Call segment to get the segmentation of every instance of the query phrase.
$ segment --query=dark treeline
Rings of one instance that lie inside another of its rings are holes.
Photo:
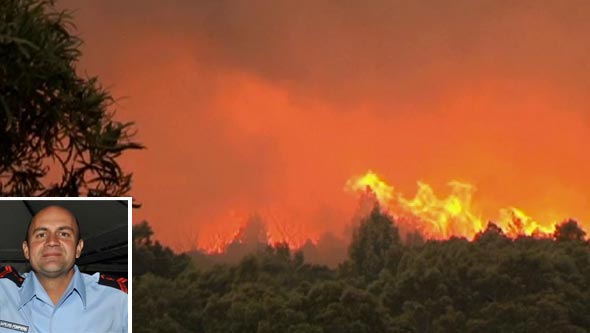
[[[456,237],[445,241],[423,241],[419,236],[403,245],[393,219],[376,208],[359,223],[348,250],[348,258],[336,268],[308,263],[302,251],[292,252],[285,243],[259,249],[234,264],[219,264],[205,269],[189,256],[177,254],[151,239],[152,232],[147,222],[134,227],[133,262],[133,329],[139,332],[287,332],[297,333],[386,332],[590,332],[590,245],[576,221],[569,220],[558,225],[552,238],[521,237],[514,239],[506,237],[500,228],[491,223],[472,241]]]

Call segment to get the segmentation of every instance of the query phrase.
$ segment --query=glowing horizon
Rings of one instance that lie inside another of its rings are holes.
[[[521,236],[552,237],[555,230],[555,225],[570,219],[566,218],[560,221],[540,223],[518,208],[512,206],[499,208],[497,218],[484,220],[473,210],[472,203],[475,190],[473,185],[457,181],[450,181],[451,193],[445,198],[438,198],[431,186],[423,182],[417,181],[418,190],[414,198],[406,198],[402,193],[394,193],[394,187],[388,184],[376,173],[370,170],[363,175],[353,177],[346,182],[345,191],[356,193],[359,200],[368,200],[369,207],[361,208],[359,219],[368,215],[374,204],[378,204],[384,212],[392,216],[396,225],[403,235],[417,232],[427,240],[444,240],[453,237],[460,237],[472,240],[479,233],[483,232],[489,223],[494,223],[503,231],[506,236],[513,239]],[[277,226],[271,222],[264,222],[264,227],[268,228],[260,242],[266,244],[287,243],[291,249],[299,249],[308,240],[317,245],[317,236],[315,241],[303,232],[300,239],[290,238],[286,235],[277,233]],[[217,254],[224,253],[227,247],[234,243],[243,243],[242,235],[249,222],[247,221],[230,237],[218,234],[210,241],[198,245],[199,249],[210,254]]]
[[[590,234],[590,115],[588,91],[590,80],[586,42],[589,31],[590,4],[573,10],[567,3],[529,3],[522,5],[498,2],[404,2],[289,2],[285,3],[237,1],[228,2],[141,2],[63,0],[56,5],[74,9],[74,22],[84,42],[79,72],[97,76],[115,98],[116,120],[136,122],[137,138],[148,149],[121,156],[121,166],[134,174],[131,196],[143,206],[134,211],[134,224],[146,219],[154,229],[155,238],[178,251],[194,248],[217,236],[228,240],[257,212],[266,222],[273,241],[283,238],[319,240],[324,234],[347,235],[358,206],[357,197],[342,189],[350,178],[373,170],[394,189],[392,200],[400,193],[405,200],[396,204],[418,210],[417,193],[439,204],[430,207],[474,222],[516,217],[545,227],[572,217]],[[469,205],[464,201],[469,193],[473,196]],[[473,217],[465,217],[467,205]]]

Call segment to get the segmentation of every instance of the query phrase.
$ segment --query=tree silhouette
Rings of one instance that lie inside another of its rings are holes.
[[[576,241],[583,241],[586,234],[579,226],[577,222],[573,219],[569,219],[556,226],[556,229],[554,233],[554,238],[558,241],[565,241],[569,240]]]
[[[399,260],[401,248],[401,243],[398,229],[393,223],[393,219],[389,216],[381,211],[380,205],[375,205],[370,215],[361,220],[360,226],[353,233],[353,238],[349,248],[349,253],[353,271],[360,275],[364,275],[368,281],[374,280],[383,268],[388,267],[393,268]]]
[[[0,194],[20,196],[79,196],[122,195],[130,190],[131,174],[123,171],[116,160],[124,151],[143,148],[133,140],[133,123],[123,123],[113,120],[114,111],[110,110],[114,99],[100,85],[96,77],[84,78],[77,75],[75,66],[81,54],[80,48],[82,40],[70,32],[73,26],[69,12],[56,10],[53,0],[6,0],[0,2]]]
[[[132,231],[133,244],[132,242],[132,250],[133,268],[132,275],[136,278],[148,273],[164,277],[172,277],[176,276],[186,269],[190,263],[190,258],[183,254],[177,255],[169,248],[151,239],[153,232],[147,221],[143,221],[133,226]]]

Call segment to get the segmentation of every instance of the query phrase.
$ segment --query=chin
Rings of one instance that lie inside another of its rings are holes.
[[[47,265],[48,264],[40,266],[40,270],[44,271],[45,272],[59,272],[64,270],[65,269],[65,265],[61,264],[51,264]]]
[[[54,266],[50,267],[44,267],[43,266],[42,271],[49,273],[57,273],[61,272],[65,270],[64,267],[57,267]]]

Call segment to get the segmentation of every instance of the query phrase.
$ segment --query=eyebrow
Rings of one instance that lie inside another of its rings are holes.
[[[57,227],[57,231],[68,230],[74,232],[74,229],[71,227],[67,226]],[[39,231],[46,231],[50,230],[46,227],[36,227],[32,232],[33,234]]]

